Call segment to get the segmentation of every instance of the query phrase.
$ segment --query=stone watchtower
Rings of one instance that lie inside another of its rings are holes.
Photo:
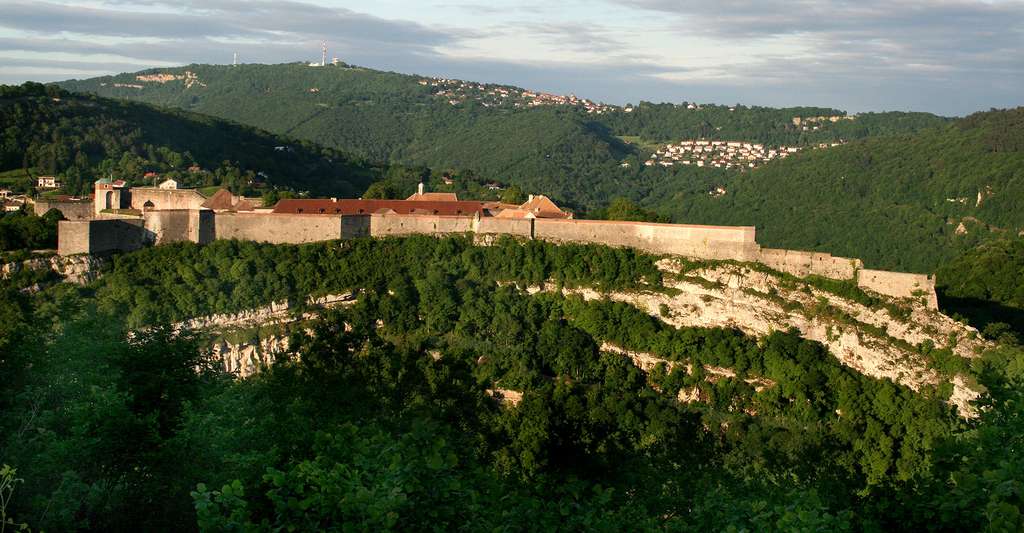
[[[102,211],[106,209],[121,209],[126,208],[130,205],[129,192],[126,188],[126,183],[122,180],[112,180],[109,178],[103,178],[96,181],[94,185],[94,213],[97,215]]]

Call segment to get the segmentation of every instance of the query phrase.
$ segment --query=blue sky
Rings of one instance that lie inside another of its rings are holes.
[[[80,0],[0,0],[0,83],[57,80],[192,63],[229,63],[235,51],[243,62],[271,63],[319,58],[319,41],[327,39],[331,55],[355,64],[387,70],[511,84],[619,104],[640,101],[690,101],[773,106],[820,105],[856,112],[872,110],[919,110],[954,116],[995,107],[1024,106],[1024,0],[860,1],[824,0],[699,1],[683,0],[615,0],[524,2],[398,1],[351,2],[339,0],[247,1]]]

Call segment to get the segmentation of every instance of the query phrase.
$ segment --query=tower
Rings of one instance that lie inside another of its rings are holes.
[[[237,66],[238,63],[237,59],[237,52],[234,52],[233,57],[233,66]]]
[[[326,64],[327,50],[327,41],[325,40],[323,41],[322,42],[322,53],[321,66],[325,66]]]

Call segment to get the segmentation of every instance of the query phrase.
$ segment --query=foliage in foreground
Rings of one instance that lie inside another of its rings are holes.
[[[18,519],[40,529],[252,530],[306,529],[505,530],[847,530],[882,529],[1014,531],[1021,526],[1022,352],[1009,345],[985,356],[976,369],[993,394],[978,423],[962,424],[935,394],[918,394],[842,367],[819,345],[781,331],[759,341],[723,328],[672,329],[626,304],[539,295],[530,297],[497,280],[541,277],[612,287],[656,286],[645,259],[582,247],[522,248],[516,257],[512,242],[481,250],[460,239],[413,238],[297,247],[268,247],[238,243],[157,248],[123,256],[96,291],[57,285],[32,298],[9,290],[0,301],[0,436],[0,462],[13,465],[22,479],[9,508]],[[244,279],[274,289],[253,298],[362,287],[358,304],[325,315],[311,336],[297,330],[291,340],[299,359],[282,359],[251,379],[235,380],[218,371],[192,338],[155,327],[126,340],[124,317],[136,317],[144,299],[111,300],[130,284],[146,287],[168,307],[167,316],[229,302],[236,283],[217,286],[191,300],[182,297],[192,284],[185,265],[211,269],[211,276],[244,269],[265,252],[287,267]],[[693,366],[693,370],[663,368],[646,375],[621,356],[598,349],[606,341]],[[497,387],[521,390],[525,395],[517,407],[500,407],[485,390]],[[708,380],[705,365],[733,367],[737,379]],[[675,393],[696,388],[704,401],[681,405]],[[774,385],[758,393],[743,378],[770,378]],[[312,288],[312,273],[340,272]]]

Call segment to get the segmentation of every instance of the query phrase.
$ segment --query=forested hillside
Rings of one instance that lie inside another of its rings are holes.
[[[301,64],[225,66],[200,65],[62,82],[64,88],[186,109],[221,117],[350,152],[374,161],[429,166],[437,170],[456,169],[472,171],[487,179],[515,184],[532,192],[548,194],[564,204],[587,208],[605,206],[613,195],[639,196],[659,174],[635,169],[646,144],[696,137],[805,145],[876,135],[915,131],[944,121],[932,115],[895,113],[870,116],[862,121],[814,124],[805,130],[792,124],[795,117],[842,114],[833,109],[702,106],[641,104],[627,112],[621,107],[603,106],[599,114],[581,105],[559,104],[531,105],[524,89],[505,86],[484,86],[470,82],[435,87],[429,78],[341,65],[313,67]],[[500,90],[513,95],[496,102],[493,93]],[[632,161],[632,168],[619,166],[623,160]],[[621,137],[640,137],[626,144]]]
[[[613,198],[627,198],[674,222],[757,225],[760,243],[768,246],[818,250],[864,259],[868,267],[930,272],[946,260],[1002,231],[1015,232],[1024,227],[1024,208],[1020,208],[1020,111],[995,111],[952,122],[926,113],[865,113],[850,121],[842,111],[824,108],[773,108],[690,104],[639,104],[622,107],[573,104],[532,105],[523,89],[426,78],[341,65],[314,68],[301,64],[224,66],[196,65],[62,83],[65,88],[203,112],[308,140],[376,161],[428,165],[437,173],[452,171],[515,185],[525,192],[546,194],[583,214],[600,215]],[[808,150],[750,171],[641,164],[653,145],[686,138],[740,140],[811,147],[823,142],[848,142],[842,146]]]
[[[184,186],[226,186],[239,193],[258,194],[267,188],[279,187],[337,196],[358,196],[371,182],[383,174],[380,168],[354,159],[337,150],[323,148],[313,143],[274,135],[253,128],[199,114],[153,107],[149,105],[63,92],[53,86],[28,83],[19,87],[0,86],[0,124],[4,125],[0,144],[0,172],[29,168],[30,176],[17,172],[3,184],[23,190],[33,185],[30,175],[55,175],[63,182],[65,193],[78,194],[91,193],[93,180],[101,176],[113,176],[137,185],[153,185],[142,178],[146,172],[156,172],[163,177],[174,177]]]
[[[676,218],[719,224],[748,224],[757,226],[759,242],[772,246],[813,249],[864,259],[869,267],[931,272],[944,261],[984,240],[1024,232],[1024,107],[1012,110],[979,113],[950,124],[913,135],[871,138],[824,150],[811,150],[747,173],[722,176],[686,185],[666,182],[654,189],[645,204]],[[721,183],[729,192],[721,197],[707,194],[710,184]]]
[[[1016,339],[1024,339],[1024,238],[997,240],[980,245],[942,266],[937,273],[941,303],[946,313],[962,315],[991,338],[1000,338],[1010,334]]]
[[[992,393],[980,420],[959,419],[935,387],[915,391],[841,365],[823,346],[786,331],[755,338],[725,327],[675,327],[626,303],[524,291],[519,287],[544,281],[599,290],[667,291],[654,257],[622,249],[503,240],[482,248],[465,238],[419,237],[288,246],[222,241],[205,246],[180,243],[117,256],[104,276],[86,288],[59,284],[31,296],[0,280],[0,460],[7,489],[5,516],[38,530],[286,530],[725,530],[1018,530],[1021,526],[1021,457],[1014,443],[1021,433],[1021,350],[1009,342],[971,361],[971,371]],[[247,379],[232,379],[200,348],[202,337],[163,328],[170,320],[336,291],[356,291],[358,301],[291,329],[291,353]],[[663,362],[645,371],[606,344],[649,352]],[[492,389],[522,392],[521,400],[496,401]]]

